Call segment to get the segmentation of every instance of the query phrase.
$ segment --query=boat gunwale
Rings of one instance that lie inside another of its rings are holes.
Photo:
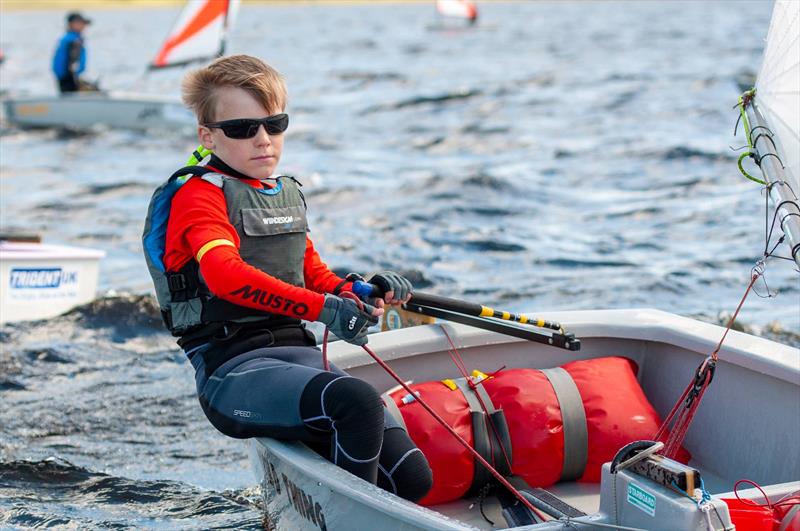
[[[708,356],[716,347],[725,329],[718,325],[654,309],[616,309],[612,310],[587,310],[541,313],[536,316],[562,323],[567,330],[583,340],[607,338],[623,340],[634,340],[672,345],[694,352],[699,356]],[[461,349],[492,345],[523,342],[524,340],[455,323],[438,323],[370,335],[370,347],[386,362],[450,349],[441,327],[447,326],[457,347]],[[763,374],[800,386],[800,349],[731,329],[718,355],[721,361]],[[373,360],[360,347],[337,341],[330,345],[329,358],[344,370],[371,364]],[[556,347],[534,344],[539,348],[551,349]],[[579,350],[574,357],[582,358]]]

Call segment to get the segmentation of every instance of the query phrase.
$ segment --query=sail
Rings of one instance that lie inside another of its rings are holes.
[[[150,68],[160,68],[185,64],[191,62],[223,55],[226,30],[232,25],[238,8],[239,0],[188,0],[179,17],[152,63]]]
[[[471,20],[475,20],[477,17],[477,9],[474,3],[468,0],[437,0],[436,4],[437,10],[441,15],[453,17],[464,18]]]
[[[790,255],[800,268],[800,163],[800,0],[776,0],[774,6],[763,57],[751,105],[744,107],[752,122],[749,134],[752,145],[758,156],[759,164],[773,202],[776,206],[776,216],[790,249]]]
[[[776,0],[774,7],[761,67],[756,83],[756,103],[773,133],[781,159],[796,192],[800,195],[800,190],[796,185],[800,176],[800,3],[796,0]]]

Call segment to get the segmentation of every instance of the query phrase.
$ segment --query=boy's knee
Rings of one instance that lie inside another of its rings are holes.
[[[381,430],[383,426],[383,405],[379,394],[368,382],[352,377],[340,377],[330,383],[325,390],[323,400],[326,410],[332,418],[358,418],[364,421],[380,420]]]
[[[331,373],[321,373],[312,379],[307,385],[303,392],[301,399],[301,410],[304,419],[320,416],[325,416],[337,421],[345,421],[349,419],[358,419],[363,423],[383,428],[383,405],[379,394],[370,384],[354,377],[342,376]]]

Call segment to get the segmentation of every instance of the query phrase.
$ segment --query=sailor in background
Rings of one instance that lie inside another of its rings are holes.
[[[53,57],[52,69],[57,79],[61,93],[99,90],[95,84],[82,80],[78,77],[84,72],[86,65],[86,51],[84,44],[82,32],[92,21],[79,13],[75,12],[66,15],[67,31],[60,41]]]

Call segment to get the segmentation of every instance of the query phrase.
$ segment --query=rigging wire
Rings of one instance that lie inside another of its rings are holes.
[[[765,241],[762,256],[752,268],[750,281],[716,348],[701,364],[696,371],[694,377],[663,422],[653,439],[665,441],[665,455],[674,458],[679,450],[701,400],[713,377],[719,352],[751,290],[761,297],[774,297],[778,292],[772,293],[766,281],[766,261],[770,258],[787,259],[774,253],[786,236],[781,236],[775,245],[770,248],[775,225],[782,206],[788,203],[795,204],[790,200],[781,201],[776,207],[770,224],[769,217],[769,194],[773,186],[784,181],[767,182],[749,175],[742,166],[743,158],[751,156],[759,167],[764,157],[759,156],[755,144],[762,136],[770,141],[774,147],[773,132],[766,127],[759,125],[751,129],[746,110],[757,92],[754,88],[740,95],[738,103],[734,108],[738,107],[740,111],[734,129],[735,136],[740,120],[743,126],[749,150],[741,154],[738,160],[738,166],[744,176],[765,186],[766,193],[765,224]],[[766,295],[762,295],[755,287],[755,282],[761,278],[766,290]],[[777,159],[783,168],[783,161],[774,153],[767,153]],[[797,213],[790,212],[781,219],[781,226],[786,218]],[[784,182],[797,200],[797,196],[789,184]],[[753,134],[761,128],[765,132],[759,132],[753,139]]]
[[[675,458],[681,446],[705,392],[713,379],[719,352],[743,305],[755,283],[763,274],[763,269],[756,264],[749,284],[715,349],[701,364],[696,371],[694,379],[686,388],[667,416],[653,439],[665,443],[664,455],[671,458]]]

